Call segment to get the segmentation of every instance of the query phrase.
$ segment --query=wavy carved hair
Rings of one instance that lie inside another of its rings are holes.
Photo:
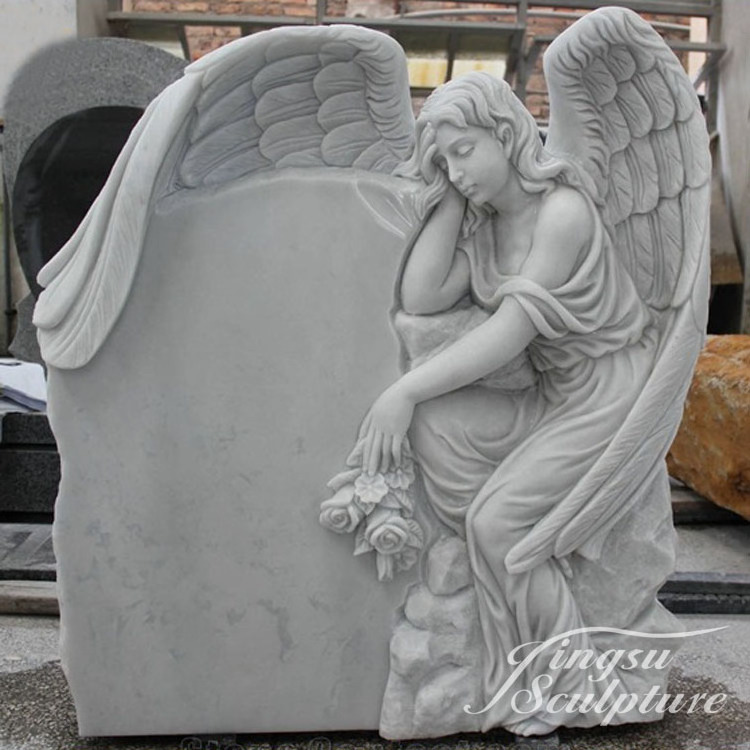
[[[513,133],[510,160],[520,179],[522,187],[528,192],[546,192],[559,183],[569,184],[590,194],[578,169],[568,161],[553,156],[544,149],[536,122],[506,82],[486,73],[472,72],[439,87],[427,98],[416,122],[416,144],[412,157],[395,171],[398,176],[427,181],[426,190],[418,197],[417,210],[423,217],[440,201],[449,184],[447,176],[436,164],[426,164],[426,152],[434,141],[434,131],[440,124],[447,123],[456,127],[478,126],[489,129],[499,139],[502,127],[509,125]],[[494,211],[488,206],[479,206],[469,202],[461,233],[463,237],[471,235]]]

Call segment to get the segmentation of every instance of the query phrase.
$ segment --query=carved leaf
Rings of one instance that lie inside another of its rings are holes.
[[[396,492],[401,504],[402,512],[404,518],[409,519],[414,515],[414,500],[410,492],[406,490]]]
[[[355,537],[355,542],[353,555],[356,556],[372,551],[373,547],[369,543],[366,538],[366,522],[361,522],[357,530]]]
[[[407,523],[409,530],[409,540],[408,542],[409,546],[415,547],[419,549],[423,548],[425,539],[424,537],[424,533],[419,523],[413,519],[407,519]]]

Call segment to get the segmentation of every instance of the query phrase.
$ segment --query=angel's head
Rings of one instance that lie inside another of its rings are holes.
[[[544,149],[536,122],[506,82],[485,73],[473,72],[462,76],[436,89],[425,102],[416,123],[416,144],[414,154],[401,171],[404,176],[421,177],[428,185],[423,197],[425,212],[437,203],[447,187],[449,176],[444,159],[435,145],[436,135],[441,128],[454,132],[479,128],[485,130],[495,139],[524,190],[531,193],[548,191],[559,181],[580,185],[576,171],[570,164],[551,157]],[[486,204],[474,202],[470,193],[466,232],[471,232],[491,210]],[[503,158],[495,162],[499,170],[503,168]]]

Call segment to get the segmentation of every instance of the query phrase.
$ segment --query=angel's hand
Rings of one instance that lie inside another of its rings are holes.
[[[412,420],[415,404],[397,383],[382,393],[374,403],[364,420],[360,429],[358,445],[354,452],[360,452],[363,470],[370,474],[387,471],[390,465],[397,468],[402,462],[402,451],[407,432]]]

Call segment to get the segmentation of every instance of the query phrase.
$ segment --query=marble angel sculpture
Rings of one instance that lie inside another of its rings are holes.
[[[486,315],[481,322],[404,374],[377,398],[363,421],[353,458],[373,477],[402,465],[404,449],[414,454],[430,506],[443,525],[466,541],[481,624],[484,703],[472,706],[482,731],[501,726],[519,735],[545,735],[560,725],[589,726],[603,721],[597,712],[526,711],[511,701],[507,685],[513,669],[507,658],[522,644],[538,643],[570,632],[569,648],[597,654],[627,644],[626,634],[586,632],[587,627],[611,625],[615,615],[594,623],[584,615],[575,580],[593,566],[607,566],[607,538],[629,514],[641,512],[644,500],[665,505],[668,489],[664,457],[679,422],[683,400],[701,343],[706,314],[709,165],[706,128],[688,78],[661,38],[637,15],[616,8],[590,14],[557,39],[544,57],[552,113],[545,146],[534,121],[506,83],[483,73],[470,73],[440,87],[427,100],[417,120],[415,152],[400,173],[426,182],[421,208],[426,220],[406,260],[399,286],[401,316],[440,316],[467,298]],[[603,694],[615,680],[626,693],[642,694],[667,678],[644,669],[602,676],[601,665],[570,671],[550,669],[551,648],[526,668],[513,690],[531,690],[537,676],[553,673],[541,686],[543,696]],[[655,635],[680,629],[655,600],[653,588],[648,605],[619,626]],[[485,380],[526,352],[534,371],[536,386],[513,392]],[[660,710],[639,711],[630,707],[609,718],[611,724],[660,718]],[[618,559],[614,586],[640,576],[638,561]],[[584,596],[605,601],[608,591],[595,589]]]
[[[532,118],[503,81],[470,74],[435,91],[413,123],[403,51],[384,35],[353,27],[282,29],[239,40],[195,63],[147,109],[80,230],[39,275],[44,289],[35,312],[42,352],[50,368],[50,415],[65,463],[54,538],[63,600],[64,659],[85,734],[121,734],[136,700],[139,733],[373,728],[366,695],[383,688],[364,652],[382,656],[380,637],[390,623],[392,601],[403,596],[397,581],[376,591],[342,576],[338,590],[330,581],[335,550],[316,548],[313,513],[300,512],[300,495],[317,504],[321,488],[337,467],[339,438],[348,448],[369,400],[397,370],[390,328],[375,347],[359,331],[381,336],[371,312],[373,287],[392,295],[393,279],[355,273],[354,221],[344,233],[319,216],[322,190],[404,241],[416,237],[399,274],[393,319],[411,369],[383,391],[366,414],[354,449],[321,518],[336,531],[357,531],[358,551],[376,550],[381,579],[413,566],[428,543],[417,516],[416,475],[442,531],[466,542],[481,634],[480,700],[470,702],[472,725],[381,724],[381,734],[403,737],[502,727],[523,736],[600,723],[599,713],[518,712],[502,693],[514,648],[592,626],[610,629],[570,636],[573,649],[625,648],[624,629],[667,638],[678,628],[655,600],[671,538],[664,456],[676,429],[706,320],[709,176],[707,136],[695,95],[678,61],[648,25],[629,11],[608,9],[590,14],[562,35],[544,57],[553,111],[545,147]],[[235,377],[219,394],[205,392],[226,352],[211,337],[215,319],[192,315],[201,267],[228,292],[215,318],[230,314],[243,342],[233,352]],[[159,544],[141,551],[141,534],[167,493],[186,532],[164,557]],[[271,652],[268,611],[281,611],[254,592],[263,589],[282,597],[300,641],[286,663]],[[111,627],[132,592],[117,563],[145,560],[137,600],[165,610],[168,618],[132,616],[138,627]],[[337,649],[360,607],[358,658],[315,662],[316,691],[309,692],[310,654],[332,630]],[[638,577],[628,544],[642,515],[663,537],[662,560]],[[559,672],[544,694],[606,692],[613,680],[592,669]],[[128,532],[100,536],[124,550],[101,559],[95,542],[77,533],[76,516],[111,517]],[[160,451],[128,451],[127,463],[97,435],[120,436],[122,416],[134,413],[132,433],[150,435]],[[134,401],[119,380],[138,378],[135,394],[161,394],[173,370],[156,366],[167,347],[179,373],[183,409],[166,399]],[[182,661],[145,660],[145,653],[165,654],[162,621],[189,622]],[[248,544],[248,506],[257,507],[289,545]],[[199,571],[211,604],[185,615],[185,570]],[[197,432],[234,438],[226,465],[188,440]],[[636,669],[616,672],[624,690],[640,695],[667,676]],[[336,283],[368,285],[317,317],[304,298],[314,291],[336,304]],[[264,696],[273,682],[278,706],[295,705],[294,717],[247,707],[246,696]],[[194,704],[175,698],[170,712],[149,713],[177,684],[195,685]],[[187,365],[186,316],[212,354]],[[224,275],[210,259],[216,215],[235,229],[222,231]],[[256,227],[220,213],[246,195],[251,196]],[[397,272],[401,257],[367,247],[368,259]],[[543,653],[513,689],[524,690],[548,667]],[[254,272],[257,259],[274,257],[277,287]],[[355,356],[341,357],[344,340],[367,363],[364,373],[346,380]],[[286,218],[304,186],[307,224]],[[189,478],[180,485],[161,455],[164,445]],[[610,723],[659,719],[634,709],[619,712]],[[411,708],[388,685],[382,709]],[[301,435],[311,448],[290,464],[287,451]],[[299,365],[299,350],[315,356],[316,378]],[[104,667],[113,656],[138,678]],[[252,473],[254,491],[231,480]],[[307,544],[303,554],[286,555],[288,547]],[[132,696],[133,679],[150,688]],[[228,554],[225,537],[242,538]],[[108,687],[90,679],[91,664]],[[116,599],[103,608],[102,591]],[[301,688],[305,701],[288,701]]]

